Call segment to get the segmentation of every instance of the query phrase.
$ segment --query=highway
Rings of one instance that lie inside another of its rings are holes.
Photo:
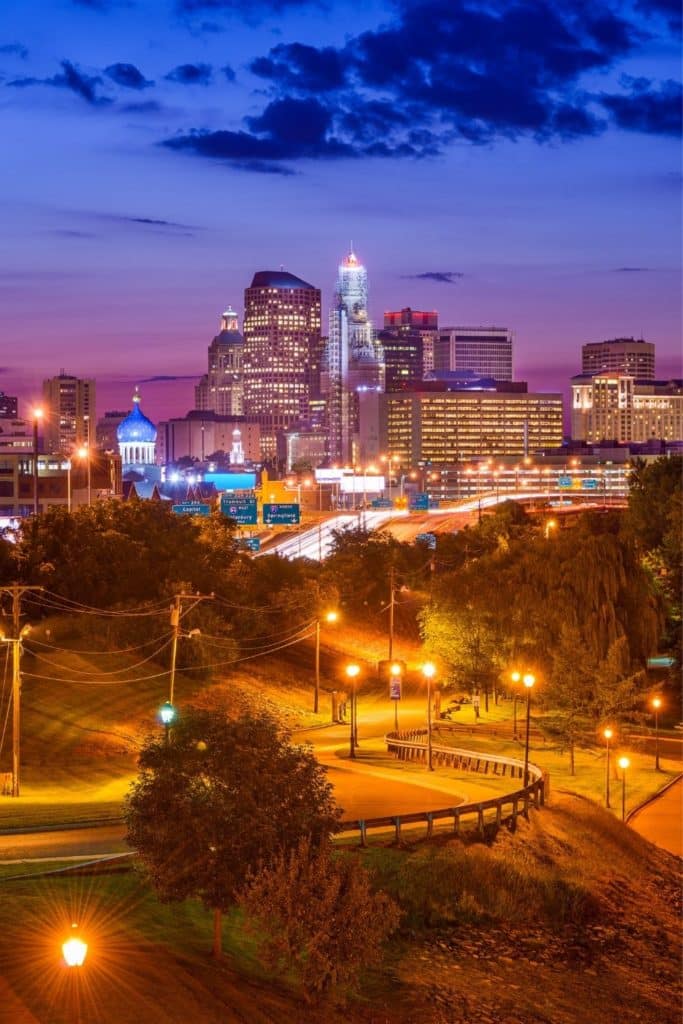
[[[388,528],[401,540],[414,540],[416,534],[423,532],[454,532],[477,519],[480,513],[508,500],[515,500],[523,502],[556,500],[567,496],[544,491],[530,492],[526,491],[518,493],[486,493],[452,503],[448,508],[432,509],[422,512],[410,512],[406,509],[369,509],[340,513],[323,520],[318,524],[291,535],[258,553],[255,557],[271,554],[277,554],[287,559],[304,558],[320,561],[328,557],[332,551],[334,531],[360,527],[370,530]],[[594,507],[594,503],[584,499],[582,508]]]

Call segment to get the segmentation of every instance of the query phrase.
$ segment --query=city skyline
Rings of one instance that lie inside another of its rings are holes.
[[[369,317],[378,325],[386,308],[437,309],[440,325],[499,324],[515,330],[516,374],[536,389],[567,388],[580,366],[580,345],[620,336],[641,336],[657,345],[658,377],[680,376],[680,221],[678,17],[670,3],[596,4],[589,13],[570,4],[387,3],[355,4],[260,3],[247,9],[226,0],[141,0],[134,6],[111,0],[29,2],[0,13],[0,94],[8,137],[3,193],[6,257],[0,264],[3,351],[0,389],[38,399],[41,379],[60,372],[97,377],[100,409],[127,407],[134,382],[142,384],[149,413],[156,419],[188,410],[218,316],[230,302],[242,317],[241,297],[254,272],[281,267],[321,289],[323,324],[332,303],[335,266],[352,241],[372,280]],[[447,90],[444,69],[458,69]]]

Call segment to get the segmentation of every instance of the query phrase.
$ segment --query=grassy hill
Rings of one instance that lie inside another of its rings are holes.
[[[580,797],[561,796],[512,835],[503,830],[492,843],[464,846],[454,840],[437,840],[402,849],[380,847],[361,853],[381,884],[398,898],[404,910],[403,927],[388,949],[384,967],[368,977],[361,997],[344,1008],[305,1005],[296,990],[263,975],[236,914],[226,924],[226,961],[217,965],[209,958],[211,918],[197,905],[161,906],[134,874],[1,881],[0,920],[0,1021],[21,1024],[22,1020],[53,1024],[174,1024],[197,1019],[209,1024],[292,1024],[335,1021],[381,1024],[585,1024],[676,1024],[680,1019],[679,913],[681,888],[677,859],[653,847],[595,805]],[[90,939],[90,955],[81,978],[70,977],[59,965],[59,945],[71,919],[77,919]]]

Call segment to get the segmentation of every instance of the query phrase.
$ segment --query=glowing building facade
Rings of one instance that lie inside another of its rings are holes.
[[[277,436],[296,423],[305,422],[310,418],[312,400],[319,391],[321,345],[321,290],[283,270],[258,272],[245,292],[244,343],[242,359],[243,409],[246,419],[259,423],[261,430],[261,456],[265,460],[277,457]]]
[[[367,272],[352,250],[341,263],[339,269],[334,304],[329,317],[329,333],[326,357],[330,458],[335,461],[354,462],[358,454],[358,393],[362,391],[384,392],[385,372],[382,345],[377,341],[368,310],[368,285]]]
[[[220,331],[213,339],[208,349],[208,371],[195,388],[195,409],[203,411],[212,411],[222,416],[241,416],[243,409],[242,369],[242,358],[244,342],[242,335],[239,331],[237,313],[229,306],[221,316]]]

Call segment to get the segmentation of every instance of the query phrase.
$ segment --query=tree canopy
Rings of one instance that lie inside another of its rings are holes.
[[[249,872],[268,865],[278,853],[292,849],[306,836],[315,848],[335,831],[341,813],[335,805],[327,775],[308,748],[291,744],[288,734],[265,712],[228,718],[223,711],[185,708],[170,737],[151,737],[139,756],[140,773],[125,802],[127,840],[136,850],[145,871],[162,902],[171,902],[196,897],[215,913],[214,952],[220,954],[220,914],[232,905]]]

